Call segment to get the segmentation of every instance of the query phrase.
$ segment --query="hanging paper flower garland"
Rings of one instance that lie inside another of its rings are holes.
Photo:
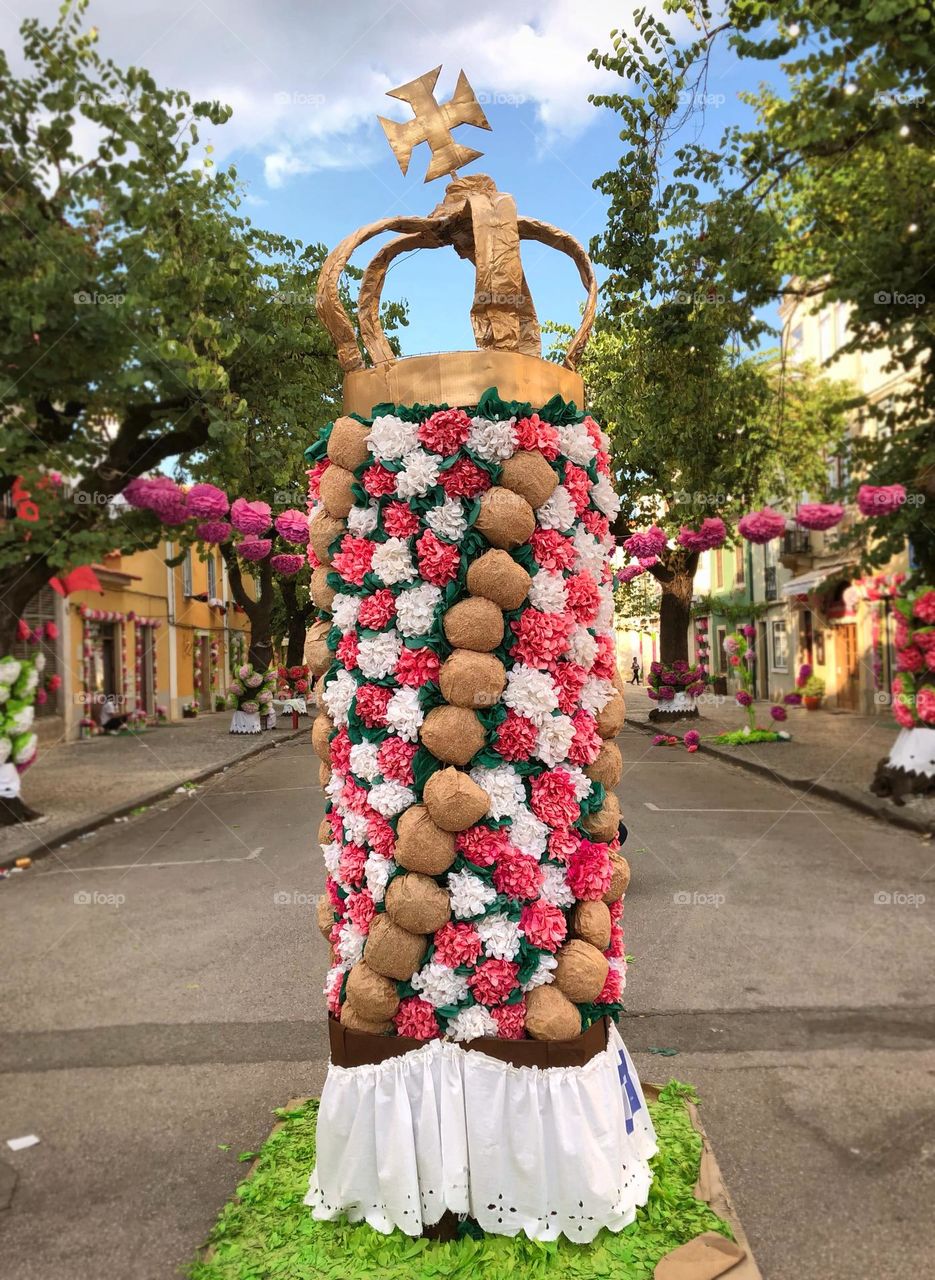
[[[905,487],[900,483],[887,486],[875,486],[867,484],[860,486],[857,493],[857,507],[864,516],[892,515],[906,502],[907,495]]]
[[[843,518],[845,513],[844,507],[835,503],[807,503],[799,505],[796,514],[796,522],[802,528],[815,531],[825,531],[839,524]]]
[[[635,533],[624,540],[623,547],[630,555],[638,559],[641,564],[646,560],[651,563],[666,550],[668,539],[664,531],[655,525],[644,531]]]
[[[720,548],[725,542],[727,538],[727,529],[723,520],[718,517],[704,518],[697,530],[688,526],[682,526],[676,538],[678,544],[690,552],[702,552]]]
[[[308,543],[309,534],[308,529],[308,515],[296,509],[288,509],[280,514],[275,521],[275,529],[287,542],[297,545],[304,545]]]
[[[230,519],[235,529],[244,534],[256,536],[266,532],[271,522],[271,509],[268,503],[257,501],[251,502],[241,498],[236,498],[231,506],[230,513]]]
[[[208,483],[199,483],[191,487],[187,492],[188,505],[193,516],[205,520],[218,520],[227,514],[230,504],[227,496],[220,488]]]
[[[738,523],[738,531],[742,537],[751,542],[761,545],[781,536],[786,530],[786,517],[768,507],[764,507],[758,511],[750,513],[742,517]]]

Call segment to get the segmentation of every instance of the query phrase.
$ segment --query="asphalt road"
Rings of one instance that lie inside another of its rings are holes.
[[[5,1280],[168,1280],[191,1257],[242,1174],[236,1153],[255,1149],[270,1129],[274,1106],[321,1089],[327,1055],[321,988],[326,956],[312,913],[324,874],[314,841],[321,810],[316,763],[304,737],[222,774],[189,799],[180,797],[74,845],[0,887],[0,963],[3,975],[0,1057],[0,1204],[13,1169],[19,1175],[8,1210],[0,1210],[0,1254]],[[626,850],[634,870],[625,921],[631,966],[624,1034],[644,1079],[687,1079],[700,1090],[704,1122],[766,1280],[912,1280],[935,1271],[931,1210],[935,1197],[935,853],[928,842],[700,756],[650,746],[647,735],[628,729],[621,740],[628,767],[620,791],[632,835]],[[36,1133],[40,1145],[11,1153],[6,1139]],[[677,1056],[652,1055],[652,1048],[675,1048]]]

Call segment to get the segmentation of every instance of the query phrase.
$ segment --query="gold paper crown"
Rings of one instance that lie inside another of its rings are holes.
[[[426,141],[433,155],[425,179],[451,174],[443,200],[427,217],[395,216],[366,225],[340,242],[327,258],[320,277],[316,310],[334,340],[344,377],[344,411],[367,415],[377,402],[475,404],[486,387],[496,386],[502,398],[543,403],[556,393],[583,405],[583,383],[575,370],[594,321],[597,287],[589,256],[574,237],[546,223],[517,215],[515,201],[484,174],[458,176],[456,170],[483,154],[455,142],[450,129],[462,124],[490,127],[462,70],[452,100],[438,105],[433,92],[441,67],[395,89],[389,95],[410,102],[416,118],[404,124],[379,118],[404,175],[414,146]],[[399,255],[416,249],[449,246],[475,266],[476,278],[471,320],[478,351],[395,358],[380,322],[381,293],[389,265]],[[540,329],[520,258],[520,240],[534,240],[564,252],[575,262],[587,295],[582,321],[560,366],[542,359]],[[364,272],[358,296],[358,329],[373,366],[367,368],[359,350],[355,329],[340,300],[338,284],[352,254],[361,244],[387,231],[401,232],[378,251]]]

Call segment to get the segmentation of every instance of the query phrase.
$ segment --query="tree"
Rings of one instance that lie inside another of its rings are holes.
[[[930,7],[883,0],[868,6],[822,0],[805,7],[787,0],[768,6],[756,0],[731,0],[719,7],[674,0],[666,11],[677,16],[684,39],[644,9],[638,12],[632,34],[613,33],[613,52],[592,54],[592,61],[626,80],[626,90],[594,98],[619,113],[626,150],[619,164],[595,184],[611,198],[608,228],[595,247],[598,258],[609,266],[610,314],[622,315],[632,294],[670,299],[680,293],[720,296],[731,339],[749,348],[764,336],[763,308],[783,296],[849,304],[849,338],[839,352],[880,350],[889,353],[891,370],[915,375],[892,406],[866,406],[866,428],[852,448],[854,482],[905,483],[916,493],[895,519],[881,516],[866,527],[865,554],[868,564],[882,564],[910,538],[924,577],[935,577],[935,534],[923,501],[935,497],[935,369],[935,295],[924,283],[935,255],[935,226],[927,215],[935,173],[935,157],[930,141],[935,125],[935,105],[924,90],[935,55],[935,18]],[[729,126],[715,146],[706,142],[704,117],[712,58],[725,42],[732,57],[779,66],[785,81],[779,90],[765,87],[743,97],[754,113],[754,124]]]
[[[696,299],[654,305],[632,305],[622,320],[601,319],[582,366],[592,407],[612,438],[615,482],[623,501],[615,532],[621,537],[655,523],[673,538],[683,526],[697,528],[705,518],[720,517],[729,525],[753,507],[774,499],[794,503],[806,493],[821,491],[826,483],[828,455],[836,448],[844,429],[845,389],[800,369],[790,378],[770,355],[741,357],[726,346],[723,322],[714,312],[719,303]],[[660,584],[660,660],[666,663],[688,658],[687,636],[698,551],[669,546],[647,570]]]
[[[186,93],[159,88],[145,69],[121,68],[97,55],[94,33],[81,30],[87,0],[77,0],[50,29],[28,19],[21,28],[28,73],[16,78],[0,52],[0,263],[11,286],[0,295],[0,492],[16,513],[0,523],[0,655],[7,650],[27,601],[56,574],[99,558],[116,545],[151,546],[162,532],[156,522],[110,503],[132,478],[244,432],[259,413],[273,415],[276,398],[289,398],[294,359],[308,333],[301,307],[276,307],[272,299],[302,271],[299,245],[257,229],[241,213],[236,171],[214,169],[208,153],[197,163],[199,124],[222,124],[231,112],[219,103],[192,103]],[[309,361],[334,365],[318,344],[302,354]]]

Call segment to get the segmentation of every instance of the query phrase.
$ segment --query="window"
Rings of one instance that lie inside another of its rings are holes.
[[[745,584],[745,553],[743,544],[738,544],[734,550],[735,562],[734,569],[735,585],[741,587]]]
[[[186,551],[185,558],[182,564],[182,586],[183,596],[188,597],[192,595],[193,588],[192,581],[192,568],[191,549]]]
[[[716,639],[715,654],[716,670],[718,674],[723,674],[726,669],[726,660],[724,646],[726,638],[726,626],[718,626],[716,630]]]
[[[821,362],[826,362],[832,357],[835,351],[834,315],[830,308],[826,308],[819,316],[818,328],[819,342],[819,357]]]
[[[723,563],[722,551],[718,549],[714,551],[715,583],[715,588],[723,588],[724,584]]]
[[[803,350],[804,334],[803,325],[800,323],[790,331],[787,346],[787,355],[790,362],[797,363],[803,358]]]
[[[217,585],[216,562],[215,558],[213,554],[209,554],[207,560],[207,594],[210,599],[217,598]]]
[[[839,301],[835,305],[835,330],[836,346],[839,348],[845,345],[848,340],[848,311],[847,304]]]
[[[788,672],[788,644],[787,625],[784,619],[770,621],[770,644],[771,670],[778,672]]]

